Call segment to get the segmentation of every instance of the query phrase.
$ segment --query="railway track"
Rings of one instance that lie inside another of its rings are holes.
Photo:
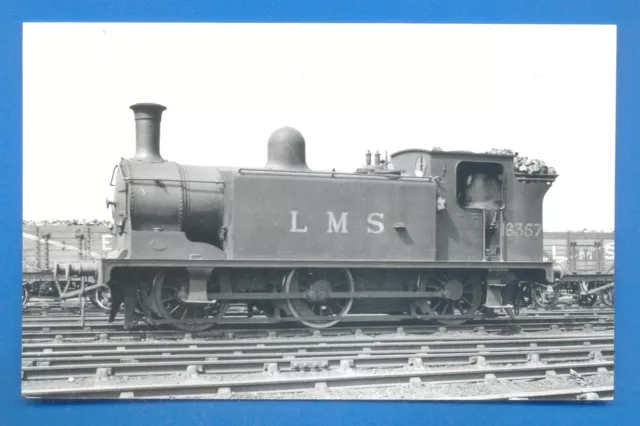
[[[472,321],[460,326],[445,327],[418,321],[409,321],[402,324],[349,324],[316,331],[296,324],[257,324],[246,330],[246,325],[220,324],[212,332],[188,333],[158,327],[132,331],[121,330],[121,315],[112,325],[105,321],[106,313],[96,309],[85,310],[85,327],[81,328],[77,319],[79,310],[66,307],[29,307],[23,315],[23,396],[35,398],[269,398],[279,394],[286,398],[317,393],[323,398],[356,392],[360,389],[400,389],[409,386],[408,400],[419,387],[488,383],[494,381],[535,381],[566,378],[575,373],[586,377],[611,377],[613,369],[613,310],[604,308],[558,310],[554,311],[522,310],[517,322],[519,331],[507,330],[513,323],[506,317]],[[569,388],[487,395],[483,391],[481,399],[608,399],[612,393],[606,380],[603,386]],[[430,399],[447,399],[445,394]]]
[[[80,313],[80,307],[75,306],[61,307],[31,307],[23,311],[23,319],[27,321],[34,321],[39,318],[62,319],[66,318],[77,320]],[[545,316],[571,316],[594,315],[613,315],[615,311],[611,308],[600,308],[560,309],[550,309],[546,310],[540,309],[522,309],[519,315],[528,317]],[[87,320],[96,319],[104,319],[109,315],[104,311],[91,307],[87,307],[85,311],[85,316]],[[237,309],[230,313],[240,316],[246,314],[246,310]],[[122,314],[118,314],[117,319],[122,319]]]
[[[215,330],[197,333],[186,333],[181,331],[152,329],[132,331],[117,330],[117,326],[103,327],[90,324],[81,329],[77,324],[56,324],[23,326],[23,343],[55,341],[61,342],[65,341],[88,342],[99,340],[138,340],[151,338],[160,339],[186,339],[197,337],[228,340],[267,337],[275,338],[298,337],[379,335],[404,333],[423,334],[440,334],[453,332],[501,334],[519,332],[533,333],[540,332],[600,331],[613,329],[614,322],[612,318],[596,316],[596,317],[585,316],[574,318],[539,318],[522,320],[517,322],[518,329],[513,329],[514,324],[510,320],[502,319],[469,323],[452,327],[446,327],[435,325],[407,325],[400,327],[387,325],[351,327],[337,327],[321,330],[313,330],[301,327],[255,327],[249,330],[230,327],[219,327]]]
[[[271,370],[289,372],[314,370],[403,368],[408,365],[435,366],[463,366],[471,364],[517,364],[531,362],[551,363],[601,360],[613,357],[613,335],[583,335],[567,337],[518,338],[483,338],[475,340],[413,336],[386,338],[375,341],[365,338],[355,342],[351,339],[314,339],[307,341],[292,339],[286,341],[258,340],[246,342],[213,342],[204,340],[191,342],[133,342],[126,344],[104,342],[91,345],[63,344],[26,344],[23,348],[23,380],[41,380],[64,379],[71,377],[163,375],[183,373],[190,370],[205,374],[225,374],[258,373]]]
[[[110,383],[80,382],[74,385],[50,387],[23,387],[22,396],[30,398],[89,398],[93,399],[110,398],[166,398],[221,397],[228,398],[232,394],[266,393],[273,392],[294,392],[320,390],[391,386],[406,384],[417,386],[424,384],[469,383],[499,380],[533,380],[556,379],[578,373],[582,378],[598,375],[609,375],[614,367],[613,361],[591,361],[567,362],[555,364],[530,363],[523,365],[492,366],[486,365],[468,367],[432,369],[421,366],[408,367],[402,371],[382,372],[377,371],[367,372],[352,371],[349,375],[343,371],[339,371],[317,374],[294,375],[290,376],[274,370],[265,373],[266,377],[239,378],[219,379],[215,380],[194,374],[189,380],[169,378],[132,384],[124,382]]]
[[[24,313],[22,327],[23,341],[28,342],[54,340],[94,340],[100,338],[120,339],[145,338],[151,334],[160,338],[181,338],[189,334],[160,325],[155,327],[142,325],[135,330],[127,331],[122,329],[122,315],[117,316],[113,323],[108,323],[104,312],[96,310],[87,312],[82,327],[76,312],[65,310],[51,312],[47,310],[31,310]],[[214,329],[204,332],[192,333],[193,336],[227,338],[283,337],[317,335],[345,335],[362,333],[369,334],[382,334],[395,332],[398,328],[398,324],[390,324],[387,317],[382,316],[375,322],[353,321],[322,330],[313,330],[293,322],[278,324],[260,323],[246,324],[233,322],[234,315],[239,317],[246,315],[238,309],[225,323],[217,324]],[[523,311],[515,323],[521,330],[529,332],[555,330],[607,329],[613,327],[613,309],[592,309],[590,310],[571,310],[550,312],[544,311]],[[402,329],[412,333],[432,333],[453,331],[482,331],[492,333],[500,333],[513,326],[514,322],[504,315],[492,319],[472,320],[463,325],[450,327],[445,327],[418,320],[405,320],[400,323]]]

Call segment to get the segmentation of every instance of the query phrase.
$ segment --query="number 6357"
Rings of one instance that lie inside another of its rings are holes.
[[[538,223],[512,223],[510,222],[505,224],[505,232],[506,236],[527,237],[538,237],[542,231],[542,225]]]

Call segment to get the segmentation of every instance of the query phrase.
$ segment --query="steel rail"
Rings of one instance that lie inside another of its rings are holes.
[[[104,384],[88,383],[56,388],[28,387],[24,385],[39,381],[23,383],[22,396],[28,398],[53,398],[57,399],[82,398],[100,399],[109,398],[173,398],[209,395],[228,396],[235,393],[299,391],[318,389],[349,388],[390,386],[408,383],[468,383],[484,381],[488,379],[544,379],[553,371],[556,376],[569,375],[572,370],[582,375],[606,374],[614,368],[614,361],[564,363],[551,365],[540,364],[503,367],[489,366],[477,366],[461,369],[427,369],[423,367],[412,368],[407,371],[396,371],[388,373],[357,373],[345,374],[341,372],[337,374],[307,375],[303,377],[282,377],[282,373],[273,372],[271,377],[243,380],[210,380],[200,377],[195,380],[176,382],[175,378],[168,379],[163,383],[133,384],[108,383]]]
[[[518,318],[524,319],[537,318],[562,318],[575,317],[573,318],[611,316],[615,315],[613,309],[601,309],[599,310],[576,310],[554,311],[520,311]],[[52,313],[43,312],[23,314],[22,320],[23,324],[29,323],[46,322],[59,322],[65,319],[76,320],[80,310],[79,307],[65,311]],[[97,309],[85,311],[85,320],[105,321],[108,316],[107,312]],[[238,309],[227,314],[228,315],[246,315],[246,310],[242,310]],[[115,321],[120,322],[124,318],[123,314],[119,314],[115,317]],[[508,319],[508,315],[499,315],[497,319]]]
[[[119,376],[163,375],[187,372],[190,367],[203,374],[258,373],[264,371],[275,371],[326,370],[342,368],[400,368],[415,365],[431,367],[442,366],[465,366],[471,364],[517,364],[541,362],[546,364],[595,360],[599,361],[613,357],[614,349],[611,345],[595,348],[548,348],[544,350],[525,348],[517,350],[507,347],[496,350],[477,349],[472,351],[442,351],[438,353],[434,351],[418,352],[409,350],[386,352],[376,350],[343,352],[337,353],[331,351],[332,347],[327,345],[326,352],[294,354],[275,354],[271,353],[259,354],[216,356],[169,355],[165,354],[129,357],[88,357],[83,359],[78,357],[54,358],[36,361],[34,366],[22,366],[22,380],[46,380],[65,379],[70,377]]]
[[[223,353],[232,353],[270,350],[275,351],[324,351],[330,344],[333,351],[342,350],[358,350],[363,348],[411,349],[421,351],[433,349],[476,348],[480,345],[485,349],[498,348],[507,345],[514,347],[544,348],[562,345],[571,346],[614,345],[614,334],[589,334],[558,336],[506,336],[502,337],[487,335],[458,335],[426,336],[406,335],[375,337],[362,336],[358,338],[348,337],[324,337],[281,339],[251,339],[235,341],[203,340],[187,339],[179,341],[174,340],[164,341],[159,340],[122,342],[102,341],[88,345],[84,343],[41,343],[23,344],[22,351],[24,357],[38,357],[71,356],[81,351],[86,355],[107,354],[111,351],[143,354],[155,351],[171,352],[197,350],[217,351]]]
[[[507,318],[498,318],[470,321],[457,327],[461,329],[483,326],[485,327],[500,326],[540,327],[546,325],[581,325],[595,323],[613,325],[613,318],[605,316],[582,316],[574,317],[570,316],[564,317],[545,317],[523,318],[514,322]],[[296,319],[280,324],[269,322],[254,321],[248,323],[244,321],[234,322],[230,319],[218,324],[211,324],[216,330],[225,331],[246,330],[247,325],[255,328],[266,327],[270,328],[279,327],[297,327],[301,329],[315,330],[307,327],[301,327]],[[34,322],[23,323],[22,328],[23,333],[33,333],[41,330],[46,332],[72,330],[76,330],[80,328],[77,322],[61,322],[57,321],[47,322]],[[386,317],[382,316],[372,321],[368,321],[354,317],[350,322],[349,326],[344,325],[325,329],[323,331],[340,327],[345,328],[350,328],[361,325],[383,324],[391,322]],[[85,326],[94,329],[112,330],[118,328],[122,324],[103,322],[94,322],[88,321]],[[404,322],[399,322],[401,324],[430,326],[429,322],[408,319]]]
[[[306,328],[300,328],[233,330],[219,330],[194,333],[187,333],[173,330],[165,331],[150,330],[144,331],[125,331],[121,330],[109,331],[102,330],[94,331],[89,327],[82,330],[75,330],[59,332],[44,331],[29,333],[23,333],[22,342],[29,344],[50,344],[50,342],[63,342],[88,343],[111,340],[117,342],[140,341],[146,339],[188,339],[199,338],[233,340],[264,338],[352,337],[365,336],[373,337],[408,333],[425,336],[436,336],[452,332],[459,332],[464,334],[465,338],[486,334],[495,336],[540,333],[558,333],[575,332],[598,333],[607,332],[613,329],[613,322],[599,322],[595,326],[590,323],[559,326],[555,323],[548,326],[541,325],[521,326],[519,333],[513,333],[505,332],[505,326],[489,326],[467,325],[450,327],[436,326],[417,326],[395,327],[374,326],[362,327],[336,327],[322,330],[314,330]]]

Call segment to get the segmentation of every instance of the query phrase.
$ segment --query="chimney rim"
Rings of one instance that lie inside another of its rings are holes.
[[[135,112],[140,111],[149,110],[149,109],[153,110],[157,112],[162,112],[168,109],[167,108],[167,107],[161,104],[157,103],[152,103],[146,102],[144,103],[138,103],[132,104],[129,108]]]

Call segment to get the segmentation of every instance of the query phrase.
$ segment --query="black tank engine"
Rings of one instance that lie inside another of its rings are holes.
[[[185,165],[166,160],[160,155],[160,123],[165,107],[157,104],[133,104],[136,127],[135,157],[121,160],[112,173],[113,198],[106,202],[113,214],[114,250],[98,261],[57,265],[69,277],[87,276],[110,286],[113,297],[112,318],[124,304],[126,328],[140,320],[154,324],[170,324],[182,330],[201,331],[232,320],[226,315],[241,306],[248,322],[296,321],[317,329],[348,321],[419,319],[434,320],[444,324],[459,324],[498,308],[511,309],[521,282],[553,283],[561,272],[543,258],[543,199],[558,175],[519,173],[514,168],[514,155],[416,149],[398,151],[386,161],[367,153],[365,166],[350,173],[311,170],[306,163],[305,140],[301,133],[289,126],[276,130],[268,140],[268,157],[264,168],[237,168]]]

